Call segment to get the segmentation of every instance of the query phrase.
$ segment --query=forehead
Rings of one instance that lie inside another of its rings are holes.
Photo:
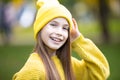
[[[68,21],[64,18],[56,18],[50,21],[51,22],[56,22],[66,24],[68,24]]]

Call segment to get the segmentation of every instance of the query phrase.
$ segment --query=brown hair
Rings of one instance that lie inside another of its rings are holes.
[[[51,56],[50,55],[47,51],[45,47],[44,48],[45,44],[42,42],[41,38],[41,34],[39,31],[37,38],[37,43],[35,47],[35,52],[37,52],[40,56],[41,60],[42,59],[45,66],[47,77],[46,75],[46,80],[61,80],[60,77],[60,76],[52,60],[51,61]],[[75,80],[73,78],[73,74],[71,65],[71,61],[70,46],[70,37],[69,35],[67,41],[66,42],[61,48],[56,51],[56,54],[57,56],[60,60],[62,64],[65,75],[65,79],[68,80]],[[69,34],[68,35],[71,33],[69,31]]]

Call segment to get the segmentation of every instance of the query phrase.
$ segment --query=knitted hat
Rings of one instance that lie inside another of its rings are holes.
[[[37,6],[38,10],[34,24],[34,36],[35,40],[38,33],[47,23],[55,18],[60,17],[61,17],[65,18],[68,22],[70,26],[70,30],[71,28],[73,23],[72,22],[72,16],[68,9],[66,8],[62,5],[56,0],[38,0],[37,2]]]

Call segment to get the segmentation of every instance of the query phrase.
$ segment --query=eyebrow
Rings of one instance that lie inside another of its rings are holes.
[[[58,22],[54,20],[49,23],[55,23],[59,24],[59,22]]]

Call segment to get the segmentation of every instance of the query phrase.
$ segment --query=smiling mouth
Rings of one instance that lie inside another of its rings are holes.
[[[50,37],[53,41],[58,42],[64,41],[60,38],[54,37]]]

